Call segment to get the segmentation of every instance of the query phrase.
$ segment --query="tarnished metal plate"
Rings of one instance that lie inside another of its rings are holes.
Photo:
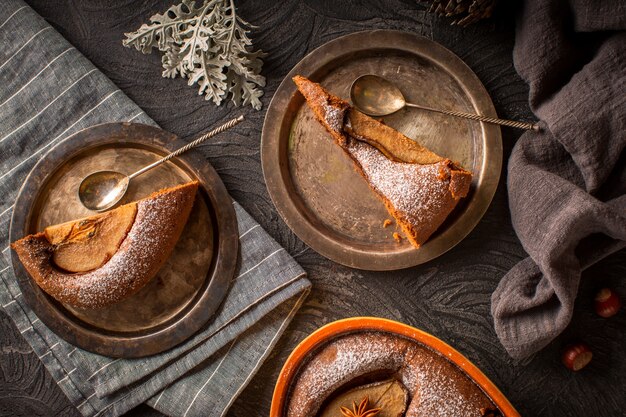
[[[59,303],[44,293],[30,278],[14,254],[13,263],[24,296],[43,322],[60,336],[84,349],[111,356],[132,357],[148,355],[169,349],[192,335],[208,321],[223,299],[236,266],[238,241],[236,219],[232,202],[216,173],[200,155],[191,151],[131,181],[128,191],[121,204],[146,197],[155,191],[196,179],[201,183],[190,217],[172,253],[155,277],[139,292],[111,306],[98,309],[78,309]],[[157,160],[170,151],[184,144],[172,134],[147,125],[115,123],[96,126],[80,132],[58,145],[35,166],[19,195],[11,225],[11,241],[52,225],[94,214],[80,204],[77,193],[80,182],[86,175],[99,170],[112,169],[129,174]]]
[[[372,270],[393,270],[417,265],[441,255],[462,240],[476,225],[488,207],[497,187],[502,163],[501,133],[498,126],[407,108],[384,118],[384,122],[443,156],[459,162],[474,175],[471,191],[434,235],[417,251],[405,239],[397,243],[392,236],[396,230],[395,224],[383,229],[383,220],[391,218],[380,201],[369,188],[365,180],[354,170],[352,162],[332,140],[330,136],[316,120],[291,80],[294,75],[302,75],[320,83],[333,93],[348,100],[351,81],[364,74],[375,74],[391,80],[399,86],[408,101],[438,108],[497,116],[490,97],[474,73],[453,53],[433,41],[410,33],[380,30],[356,33],[333,40],[307,55],[284,79],[272,100],[265,119],[262,136],[262,166],[269,193],[278,211],[289,226],[301,239],[319,253],[339,263],[356,268]]]
[[[213,252],[213,227],[207,205],[202,196],[198,195],[186,226],[172,254],[155,277],[138,293],[107,308],[95,309],[76,309],[67,305],[63,306],[83,321],[103,329],[126,332],[142,331],[161,324],[172,318],[192,300],[202,285],[211,264]],[[40,193],[36,202],[41,204],[31,217],[32,231],[39,231],[49,226],[94,214],[81,205],[76,191],[82,179],[93,172],[120,167],[125,173],[131,173],[159,159],[160,155],[149,149],[130,147],[120,147],[111,144],[84,152],[61,167],[50,179]],[[191,181],[191,177],[173,164],[166,164],[133,180],[122,203],[138,200],[157,190]]]

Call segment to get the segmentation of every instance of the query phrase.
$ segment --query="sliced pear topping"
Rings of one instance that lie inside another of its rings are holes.
[[[369,409],[380,409],[375,417],[399,417],[403,416],[407,408],[408,402],[408,391],[400,381],[393,379],[378,382],[356,387],[346,392],[341,393],[333,398],[324,409],[320,415],[322,417],[334,417],[342,415],[341,411],[342,407],[351,409],[356,405],[361,404],[365,398]]]
[[[87,272],[101,267],[116,253],[134,223],[137,210],[137,203],[130,203],[110,211],[83,219],[48,227],[43,231],[47,239],[54,246],[53,261],[56,266],[68,272]]]

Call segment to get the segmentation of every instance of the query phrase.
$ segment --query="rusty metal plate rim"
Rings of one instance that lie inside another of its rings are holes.
[[[446,71],[459,83],[475,110],[484,116],[497,117],[491,98],[476,74],[455,54],[441,45],[427,38],[415,34],[392,30],[374,30],[354,33],[337,38],[319,47],[307,55],[286,75],[274,94],[265,117],[261,139],[261,159],[264,178],[271,200],[288,227],[305,243],[320,254],[340,264],[363,270],[396,270],[411,267],[430,261],[451,249],[471,232],[486,212],[496,192],[502,167],[502,147],[500,126],[480,123],[484,147],[480,175],[477,179],[471,204],[453,225],[417,250],[411,248],[393,253],[371,251],[348,245],[320,231],[298,207],[296,203],[286,155],[286,146],[293,117],[299,107],[293,108],[297,90],[291,78],[296,75],[303,75],[315,81],[353,55],[369,51],[413,54],[431,61]]]
[[[232,200],[220,178],[213,168],[198,151],[192,150],[172,160],[178,167],[200,182],[202,194],[213,213],[216,233],[216,252],[203,289],[195,297],[192,303],[173,319],[151,330],[127,333],[107,331],[80,321],[37,286],[22,265],[14,251],[12,251],[12,267],[25,301],[43,323],[61,338],[82,349],[110,357],[132,358],[148,356],[165,351],[185,341],[203,327],[213,316],[227,294],[230,281],[234,274],[237,264],[239,242],[236,216]],[[41,190],[49,179],[68,161],[89,150],[104,146],[128,146],[142,148],[164,155],[186,144],[176,136],[156,127],[135,123],[105,123],[81,130],[53,147],[32,169],[21,188],[17,197],[9,229],[10,241],[14,241],[29,233],[33,208]]]

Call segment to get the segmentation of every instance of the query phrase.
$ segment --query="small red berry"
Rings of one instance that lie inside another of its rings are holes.
[[[567,346],[565,349],[562,356],[562,361],[565,366],[570,370],[577,371],[585,367],[592,359],[593,355],[590,349],[587,344],[581,343],[577,343]]]
[[[595,312],[600,316],[606,318],[613,316],[618,312],[621,306],[621,302],[616,292],[612,290],[607,288],[602,288],[596,295],[594,300],[594,304]]]

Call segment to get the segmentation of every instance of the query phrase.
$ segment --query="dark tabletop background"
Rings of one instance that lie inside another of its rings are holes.
[[[306,53],[338,36],[367,29],[397,29],[417,33],[439,42],[460,56],[477,74],[492,97],[499,116],[511,119],[533,119],[527,103],[528,88],[515,72],[512,61],[516,7],[503,0],[494,18],[465,29],[449,25],[449,21],[425,13],[426,7],[410,0],[364,1],[268,1],[236,0],[239,15],[259,27],[251,33],[255,46],[267,52],[263,73],[267,78],[262,112],[225,105],[217,107],[198,96],[196,87],[187,87],[186,80],[161,78],[160,54],[145,55],[122,46],[123,33],[135,30],[155,12],[163,12],[174,0],[68,0],[62,1],[28,0],[29,4],[68,39],[162,127],[187,140],[229,118],[244,112],[248,121],[203,148],[204,154],[221,176],[231,194],[306,269],[315,288],[256,377],[233,405],[228,415],[244,417],[268,414],[275,380],[288,354],[299,341],[326,322],[357,315],[372,315],[398,320],[425,330],[451,344],[473,361],[503,392],[523,416],[626,416],[626,312],[607,320],[593,314],[593,293],[602,286],[613,286],[626,298],[626,251],[618,252],[585,272],[572,322],[564,334],[540,353],[522,362],[510,359],[496,338],[490,314],[490,297],[502,276],[526,255],[511,226],[506,193],[506,165],[495,197],[483,220],[468,237],[450,252],[424,265],[395,272],[358,271],[332,263],[303,244],[284,223],[272,205],[263,180],[260,159],[260,136],[265,112],[273,94],[284,76]],[[6,315],[0,311],[0,415],[79,416],[73,408]],[[567,341],[584,339],[594,350],[594,359],[588,367],[578,373],[569,372],[560,364],[560,350]],[[503,127],[502,129],[505,162],[520,132]],[[158,412],[141,405],[128,416],[159,416]]]

